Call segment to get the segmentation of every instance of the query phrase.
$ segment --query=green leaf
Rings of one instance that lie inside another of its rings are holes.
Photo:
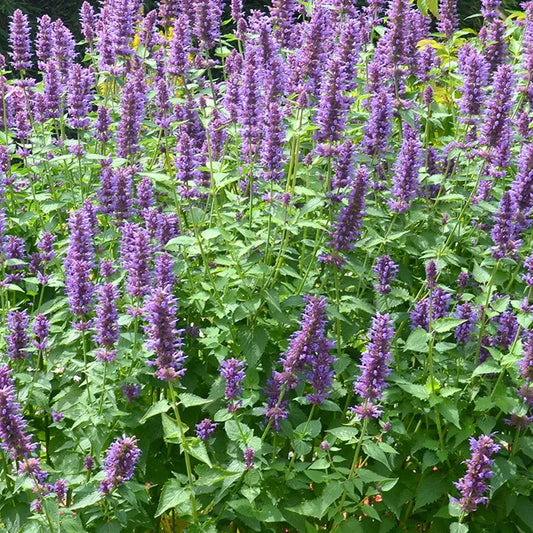
[[[139,421],[140,424],[143,424],[147,420],[152,417],[162,413],[166,413],[171,407],[168,401],[163,399],[157,402],[148,409],[147,411]]]
[[[377,443],[372,441],[368,440],[363,443],[363,449],[365,453],[371,457],[384,465],[388,468],[390,468],[389,462],[387,456],[383,450],[379,447]]]
[[[413,330],[407,339],[404,348],[411,351],[422,353],[428,353],[429,349],[429,342],[431,335],[422,328],[418,328]]]
[[[170,509],[178,507],[189,500],[189,494],[187,490],[180,486],[179,482],[175,479],[172,479],[166,482],[162,490],[161,495],[155,517],[161,516],[165,512]]]
[[[532,525],[533,523],[533,503],[526,497],[520,496],[515,504],[514,513],[522,522],[526,526],[528,531],[533,531]]]
[[[162,423],[164,439],[167,442],[176,443],[180,443],[181,441],[179,426],[176,420],[170,417],[166,413],[162,413]]]
[[[338,529],[339,533],[361,533],[365,532],[360,522],[359,518],[352,517],[347,519],[342,522]]]
[[[266,331],[262,328],[251,328],[247,326],[239,329],[237,336],[237,340],[241,348],[247,363],[248,367],[255,367],[263,354],[268,341],[268,337]]]
[[[421,13],[425,16],[429,15],[428,14],[428,11],[427,0],[417,0],[417,6]]]
[[[479,283],[487,283],[490,279],[491,277],[489,273],[478,265],[475,261],[472,273],[475,280]]]
[[[331,482],[325,487],[321,496],[315,499],[307,501],[295,507],[288,508],[289,511],[295,512],[304,516],[311,516],[320,519],[324,516],[334,502],[336,502],[343,492],[343,486],[338,482]]]
[[[209,229],[204,230],[201,234],[204,240],[211,240],[221,235],[221,231],[219,229],[215,228],[207,228]]]
[[[339,426],[341,427],[333,428],[326,431],[334,436],[339,440],[344,442],[352,440],[356,438],[360,433],[360,432],[357,428],[349,426]]]
[[[431,474],[422,480],[417,489],[415,503],[415,510],[416,510],[436,501],[444,495],[447,491],[447,486],[439,474]]]
[[[197,439],[197,441],[189,445],[187,449],[190,455],[191,455],[200,461],[206,464],[210,467],[213,467],[211,462],[205,445],[203,441]]]
[[[196,395],[189,393],[182,393],[178,395],[180,400],[184,407],[189,407],[203,405],[207,404],[211,402],[211,400],[202,398]]]
[[[303,423],[299,425],[295,428],[294,432],[300,434],[304,437],[308,436],[313,439],[320,433],[322,426],[320,420],[310,420],[309,424]]]
[[[472,374],[472,377],[476,377],[475,376],[500,372],[501,368],[499,364],[493,359],[488,359],[480,365],[475,368]]]
[[[438,0],[426,0],[427,7],[430,13],[433,14],[436,18],[440,18],[439,14],[438,5]]]
[[[73,510],[85,508],[93,505],[98,502],[102,500],[102,495],[99,491],[94,491],[83,498],[77,503],[69,508]]]
[[[508,307],[510,298],[508,296],[500,299],[494,300],[491,304],[492,309],[499,313],[503,313]]]
[[[458,409],[456,405],[448,401],[446,401],[437,405],[437,409],[443,416],[446,420],[454,425],[459,429],[461,429],[461,427]]]
[[[431,392],[425,385],[415,384],[403,381],[396,381],[396,384],[403,390],[409,394],[419,399],[424,400],[428,400],[430,396]]]
[[[461,507],[457,501],[452,500],[450,496],[448,507],[448,512],[450,516],[454,517],[458,517],[462,516],[463,512],[461,508]]]
[[[508,460],[502,457],[497,457],[494,461],[492,469],[493,473],[493,477],[491,480],[491,488],[493,492],[495,491],[515,476],[516,472],[516,465]]]
[[[466,533],[470,530],[467,524],[459,523],[460,522],[455,522],[451,524],[450,525],[450,533]]]
[[[442,318],[432,322],[431,327],[432,331],[438,333],[442,333],[447,332],[453,330],[461,324],[465,322],[465,319],[458,319],[452,318],[446,317],[448,318]]]

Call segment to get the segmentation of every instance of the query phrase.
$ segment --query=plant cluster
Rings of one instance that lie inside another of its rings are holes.
[[[85,1],[79,14],[84,41],[77,43],[63,21],[43,15],[33,35],[28,16],[16,9],[9,21],[9,51],[0,60],[0,529],[10,532],[221,531],[455,531],[533,531],[533,418],[533,1],[506,18],[500,0],[482,0],[481,31],[459,30],[456,1],[370,0],[362,7],[349,0],[273,0],[267,12],[243,12],[242,0],[162,0],[149,12],[140,0],[104,0],[97,10]]]

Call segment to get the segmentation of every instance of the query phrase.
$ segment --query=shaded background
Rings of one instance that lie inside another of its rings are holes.
[[[70,29],[79,37],[79,28],[78,13],[83,0],[0,0],[0,52],[5,55],[7,50],[7,39],[8,17],[15,9],[19,8],[29,15],[31,24],[35,26],[37,18],[46,13],[53,19],[61,18]],[[462,25],[472,27],[479,26],[479,18],[468,19],[469,16],[479,13],[480,5],[480,0],[458,0],[458,4]],[[267,0],[244,0],[245,9],[260,9],[271,3]],[[504,4],[507,9],[519,9],[520,0],[504,0]],[[156,6],[156,0],[149,0],[144,2],[149,10]],[[98,0],[89,0],[93,5],[98,6]]]

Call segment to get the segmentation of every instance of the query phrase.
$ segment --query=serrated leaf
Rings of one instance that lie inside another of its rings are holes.
[[[457,406],[449,401],[445,401],[437,405],[438,410],[448,422],[450,422],[454,425],[459,429],[461,429],[459,414]]]
[[[321,496],[315,499],[307,501],[295,507],[292,507],[287,510],[295,512],[304,516],[311,516],[320,519],[324,516],[334,502],[336,502],[343,492],[343,489],[341,484],[337,482],[331,482],[325,487]]]
[[[404,348],[411,351],[422,353],[427,353],[429,350],[429,341],[431,337],[428,332],[421,328],[416,328],[418,329],[413,330],[407,339]]]
[[[200,461],[206,464],[210,467],[213,467],[211,462],[205,445],[203,441],[199,440],[198,441],[188,445],[188,453]]]
[[[480,375],[488,374],[493,373],[498,373],[501,369],[498,363],[493,359],[489,359],[480,365],[475,368],[472,374],[472,378],[473,377]]]
[[[221,235],[221,233],[219,229],[215,228],[209,228],[201,232],[201,234],[203,239],[206,240],[211,240]]]
[[[426,386],[418,384],[414,384],[402,381],[396,381],[396,384],[403,390],[409,394],[419,399],[424,400],[428,400],[430,396],[431,392]]]
[[[436,18],[440,18],[439,15],[439,11],[438,9],[439,5],[439,1],[437,0],[426,0],[427,7],[430,13],[434,15]]]
[[[165,483],[161,493],[158,506],[155,517],[161,516],[166,511],[181,505],[189,500],[189,495],[188,490],[180,486],[179,482],[175,479],[171,479]]]
[[[349,426],[339,426],[341,427],[333,428],[326,431],[331,434],[341,441],[345,442],[353,439],[357,437],[360,433],[360,432],[357,428]]]
[[[465,322],[465,319],[458,319],[446,317],[447,318],[442,318],[434,321],[431,325],[431,330],[437,333],[442,333],[447,332],[453,330],[458,326]]]
[[[377,443],[368,440],[363,443],[363,449],[366,454],[384,465],[388,468],[390,468],[389,462],[387,456],[383,450],[379,447]]]
[[[70,507],[71,510],[82,509],[91,506],[98,502],[102,500],[102,495],[99,491],[95,491],[82,498],[81,500]]]
[[[148,419],[152,417],[162,413],[166,413],[171,407],[168,401],[164,399],[160,400],[150,407],[139,421],[140,424],[143,424]]]
[[[516,465],[507,459],[501,457],[497,457],[494,461],[492,469],[493,472],[493,476],[491,480],[491,488],[493,492],[495,491],[515,476],[516,472]]]
[[[211,402],[211,400],[202,398],[196,395],[189,393],[182,393],[178,395],[180,400],[184,407],[189,407],[203,405],[207,404]]]
[[[490,275],[486,270],[482,268],[475,262],[474,265],[472,273],[475,280],[479,283],[486,283],[490,280],[491,276]]]
[[[297,426],[294,431],[306,437],[308,436],[313,439],[320,433],[322,426],[320,420],[311,420],[309,424],[303,423]]]
[[[417,489],[415,500],[415,510],[425,506],[436,501],[444,495],[447,491],[447,486],[439,474],[431,474],[422,480]]]

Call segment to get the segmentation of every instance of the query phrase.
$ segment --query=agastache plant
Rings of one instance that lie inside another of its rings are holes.
[[[24,8],[29,2],[7,1],[0,49],[0,529],[47,531],[427,531],[527,531],[530,515],[533,390],[533,1],[483,0],[477,4],[452,0],[154,0],[80,0],[71,13],[48,1],[48,15]]]
[[[389,314],[382,314],[378,313],[373,317],[371,327],[368,334],[369,341],[361,358],[360,370],[361,374],[354,383],[354,392],[361,397],[362,403],[353,409],[358,418],[379,418],[383,412],[376,404],[382,397],[384,390],[387,386],[386,379],[392,371],[390,365],[392,361],[391,344],[394,334],[393,324]]]

